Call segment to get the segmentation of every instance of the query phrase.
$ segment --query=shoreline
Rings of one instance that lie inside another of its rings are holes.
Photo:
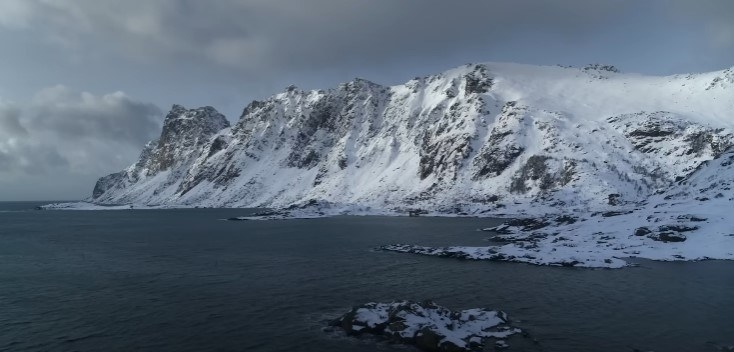
[[[443,246],[424,246],[420,244],[384,244],[378,249],[399,253],[435,256],[450,259],[516,262],[546,266],[618,269],[633,266],[628,260],[636,258],[660,261],[734,260],[734,234],[728,233],[725,216],[703,216],[671,210],[667,212],[655,211],[653,220],[650,209],[625,210],[610,212],[587,212],[570,215],[535,215],[501,213],[457,214],[423,211],[419,214],[396,210],[388,211],[362,207],[344,207],[315,204],[276,210],[248,208],[216,208],[189,206],[140,206],[120,205],[106,206],[83,202],[49,204],[39,207],[45,210],[76,210],[83,211],[108,210],[225,209],[249,209],[256,213],[222,220],[239,221],[257,221],[322,218],[340,216],[368,216],[499,219],[506,221],[498,226],[479,229],[486,232],[487,246],[463,246],[459,244],[447,244]]]

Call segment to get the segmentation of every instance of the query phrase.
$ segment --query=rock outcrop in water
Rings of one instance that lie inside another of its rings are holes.
[[[431,302],[418,303],[407,301],[387,303],[369,303],[356,307],[331,324],[341,328],[349,335],[369,334],[383,337],[391,341],[413,345],[425,351],[436,352],[451,352],[497,350],[508,347],[506,339],[513,335],[521,333],[520,329],[511,326],[504,312],[484,309],[472,309],[455,312]]]

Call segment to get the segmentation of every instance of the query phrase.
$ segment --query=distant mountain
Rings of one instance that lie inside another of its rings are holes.
[[[532,212],[597,211],[645,205],[649,198],[668,196],[681,202],[698,197],[732,197],[730,163],[721,158],[734,143],[734,70],[658,77],[619,73],[615,67],[596,65],[580,68],[489,63],[468,65],[388,88],[359,78],[329,90],[303,91],[293,87],[266,100],[249,103],[234,127],[211,106],[190,110],[175,105],[165,120],[160,139],[148,143],[135,164],[122,171],[99,179],[90,201],[100,204],[192,205],[230,207],[283,207],[317,201],[345,207],[357,206],[391,210],[422,209],[436,212],[478,214]]]

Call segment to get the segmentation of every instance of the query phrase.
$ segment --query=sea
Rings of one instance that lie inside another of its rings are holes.
[[[597,269],[537,266],[527,264],[461,260],[379,251],[380,245],[402,243],[436,246],[456,245],[485,246],[490,234],[479,229],[500,224],[500,219],[474,218],[342,216],[324,218],[257,221],[228,221],[224,219],[252,214],[254,209],[105,210],[101,211],[35,210],[42,202],[0,202],[0,351],[341,351],[416,351],[407,347],[367,337],[351,337],[327,328],[329,322],[359,304],[400,300],[431,301],[452,309],[485,308],[502,310],[537,343],[538,350],[566,352],[613,351],[716,351],[734,344],[734,261],[662,262],[630,259],[637,266],[620,269]]]

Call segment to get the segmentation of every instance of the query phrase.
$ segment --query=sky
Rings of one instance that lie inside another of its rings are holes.
[[[734,66],[734,1],[728,0],[367,0],[127,0],[0,0],[0,201],[27,200],[74,200],[89,197],[97,178],[132,165],[146,141],[158,137],[164,115],[174,102],[189,107],[211,105],[235,122],[249,101],[266,98],[292,84],[304,89],[328,88],[359,76],[381,84],[399,84],[414,77],[437,73],[466,63],[487,61],[582,66],[591,63],[611,64],[626,72],[660,75],[719,70]]]

